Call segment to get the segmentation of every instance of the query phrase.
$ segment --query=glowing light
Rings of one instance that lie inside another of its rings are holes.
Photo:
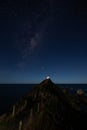
[[[50,76],[47,76],[46,79],[50,79]]]

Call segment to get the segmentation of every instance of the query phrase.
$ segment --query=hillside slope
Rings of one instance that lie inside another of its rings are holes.
[[[43,81],[38,85],[34,88],[33,88],[31,92],[27,94],[22,98],[10,109],[8,113],[5,114],[0,117],[0,130],[49,130],[47,129],[54,130],[73,130],[82,129],[83,127],[83,125],[79,125],[80,121],[82,123],[80,116],[81,111],[79,103],[77,99],[69,93],[64,92],[53,83],[50,79],[47,79]],[[77,122],[78,119],[79,123]]]

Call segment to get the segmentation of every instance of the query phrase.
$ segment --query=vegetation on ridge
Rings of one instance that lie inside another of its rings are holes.
[[[79,103],[77,99],[67,91],[65,92],[63,91],[54,84],[50,79],[46,79],[33,89],[32,90],[31,92],[26,95],[11,108],[9,112],[5,114],[0,117],[0,130],[39,130],[49,130],[47,129],[54,130],[74,130],[79,128],[80,129],[79,125],[76,126],[76,121],[79,120],[79,115],[81,111]]]

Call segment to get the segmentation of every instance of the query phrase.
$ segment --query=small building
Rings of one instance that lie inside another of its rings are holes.
[[[50,79],[50,76],[47,76],[46,79]]]

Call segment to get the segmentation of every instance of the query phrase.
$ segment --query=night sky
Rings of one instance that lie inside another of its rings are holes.
[[[76,1],[58,0],[19,0],[0,0],[0,83],[38,83],[44,79],[48,74],[55,83],[87,83],[87,8],[86,4],[84,0],[80,2],[81,1],[74,0]]]

